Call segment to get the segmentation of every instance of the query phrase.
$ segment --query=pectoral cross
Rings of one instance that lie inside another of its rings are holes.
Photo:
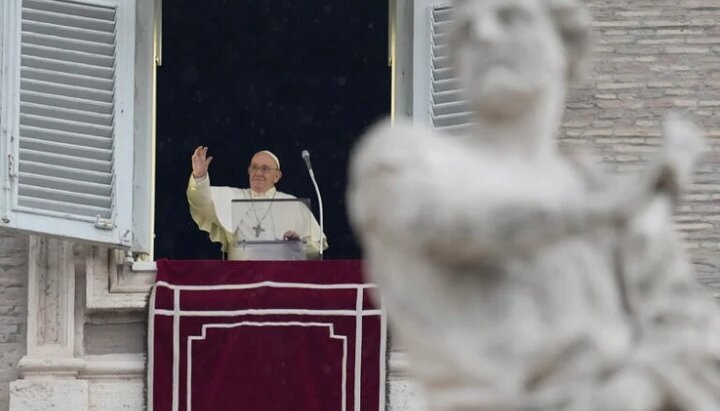
[[[259,222],[257,225],[258,226],[254,226],[251,228],[255,231],[256,237],[257,238],[259,238],[260,234],[265,231],[261,226]]]

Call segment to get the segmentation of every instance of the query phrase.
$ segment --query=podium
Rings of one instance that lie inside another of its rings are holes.
[[[286,260],[295,261],[307,259],[307,245],[301,240],[283,240],[284,235],[289,229],[306,236],[313,230],[312,223],[312,213],[308,207],[307,200],[294,198],[279,198],[277,199],[235,199],[231,201],[231,225],[234,236],[233,246],[228,251],[230,260]]]
[[[236,250],[234,251],[242,255],[244,259],[249,260],[306,260],[307,256],[303,241],[297,240],[264,240],[254,241],[240,240],[235,243]]]

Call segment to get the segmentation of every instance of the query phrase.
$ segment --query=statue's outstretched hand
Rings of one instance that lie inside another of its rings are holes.
[[[667,195],[674,203],[691,182],[694,168],[705,147],[705,140],[701,131],[693,122],[678,115],[669,115],[663,125],[664,142],[658,157],[649,166],[644,172],[629,179],[624,179],[621,184],[612,186],[607,190],[598,192],[589,202],[594,209],[591,213],[595,219],[602,220],[609,217],[621,225],[636,217],[638,213],[643,212],[649,204],[657,199],[658,194]]]
[[[674,114],[670,114],[663,124],[664,143],[662,150],[661,162],[663,169],[658,184],[658,189],[665,189],[675,197],[690,184],[694,167],[705,148],[706,144],[702,131],[691,121]]]
[[[195,149],[193,154],[191,158],[192,162],[192,173],[193,177],[198,178],[202,178],[206,176],[208,172],[209,165],[213,158],[207,156],[208,147],[200,146]]]

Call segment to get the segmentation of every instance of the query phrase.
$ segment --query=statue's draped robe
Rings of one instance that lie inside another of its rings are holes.
[[[358,147],[351,170],[350,206],[352,219],[362,236],[369,274],[380,286],[390,318],[412,356],[416,375],[428,388],[428,403],[433,411],[529,409],[548,410],[598,410],[625,409],[627,399],[641,399],[650,405],[637,410],[654,410],[653,401],[666,401],[683,409],[714,409],[720,389],[720,316],[714,302],[698,287],[672,225],[673,197],[666,192],[648,193],[621,225],[600,215],[605,204],[633,203],[609,179],[559,154],[540,168],[488,156],[456,140],[439,139],[423,129],[399,125],[375,129]],[[628,188],[643,193],[642,179]]]

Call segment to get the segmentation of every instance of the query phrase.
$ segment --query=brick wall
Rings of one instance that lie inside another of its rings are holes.
[[[17,362],[25,353],[26,334],[27,280],[28,236],[12,235],[0,231],[0,411],[9,409],[9,383],[17,378]]]
[[[720,0],[660,0],[606,1],[594,0],[584,2],[592,13],[594,34],[593,70],[588,79],[571,91],[561,144],[589,146],[617,171],[630,171],[636,169],[655,152],[661,141],[661,119],[672,110],[688,114],[704,129],[709,139],[709,152],[690,190],[680,207],[676,219],[678,228],[686,238],[701,281],[720,293],[720,161]]]

